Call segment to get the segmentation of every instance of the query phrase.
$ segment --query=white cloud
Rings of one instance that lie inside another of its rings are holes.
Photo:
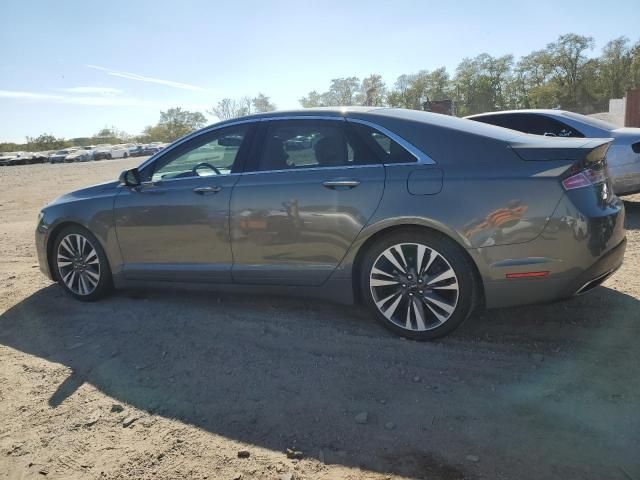
[[[75,94],[90,94],[108,96],[120,95],[123,91],[117,88],[105,87],[83,86],[77,86],[79,87],[63,88],[56,89],[59,91]]]
[[[209,105],[179,102],[168,99],[160,101],[150,100],[146,100],[134,97],[107,95],[108,96],[86,95],[66,95],[24,91],[0,90],[0,99],[4,98],[33,103],[47,103],[104,107],[128,107],[147,108],[164,109],[176,106],[180,106],[189,110],[205,111]]]
[[[208,91],[205,88],[191,84],[156,78],[143,76],[138,74],[118,71],[95,65],[86,65],[86,67],[106,72],[109,75],[122,78],[139,81],[159,84],[175,88],[194,91]]]
[[[41,103],[53,103],[75,105],[118,107],[152,107],[157,108],[160,106],[164,107],[165,102],[161,103],[139,99],[134,97],[87,95],[66,95],[21,91],[0,90],[0,98],[6,98],[32,102]]]

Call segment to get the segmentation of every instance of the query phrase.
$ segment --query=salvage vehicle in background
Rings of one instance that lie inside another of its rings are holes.
[[[90,145],[82,147],[82,149],[88,152],[91,160],[94,160],[95,150],[97,147],[94,145]]]
[[[183,137],[138,167],[123,172],[118,180],[68,193],[41,209],[36,230],[36,247],[41,270],[75,299],[89,301],[103,297],[114,287],[197,285],[220,285],[246,292],[292,293],[364,304],[382,325],[405,337],[424,341],[453,332],[478,306],[497,307],[550,301],[588,292],[609,277],[622,265],[626,243],[623,202],[612,192],[605,156],[612,140],[544,138],[438,114],[393,108],[337,107],[261,114],[218,123]],[[303,137],[314,139],[312,147],[286,151],[286,141]]]
[[[92,160],[92,152],[86,150],[83,148],[75,151],[67,155],[64,159],[64,163],[80,162],[84,162]]]
[[[49,156],[49,163],[53,164],[56,163],[62,163],[64,162],[66,157],[77,150],[77,148],[70,148],[68,149],[64,149],[56,151],[56,152]]]
[[[0,155],[0,166],[6,166],[13,165],[16,159],[20,158],[19,157],[20,152],[6,152],[1,154]]]
[[[617,195],[628,195],[640,192],[640,128],[622,128],[599,119],[567,111],[559,110],[531,109],[482,113],[465,117],[471,120],[508,128],[526,133],[546,136],[572,138],[612,138],[613,140],[607,154],[608,169],[611,177],[614,191]]]
[[[36,152],[33,154],[32,163],[44,163],[48,161],[49,157],[54,151],[50,150],[48,151],[42,151]]]
[[[125,158],[129,157],[129,153],[127,147],[123,145],[110,145],[102,144],[98,145],[94,151],[94,160],[104,159]]]

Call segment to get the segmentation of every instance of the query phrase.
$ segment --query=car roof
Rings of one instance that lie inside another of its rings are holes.
[[[239,117],[219,122],[203,128],[207,129],[213,126],[222,126],[242,121],[258,120],[266,118],[296,117],[300,118],[318,116],[326,116],[344,117],[370,121],[376,123],[382,120],[403,120],[416,123],[423,123],[431,126],[504,140],[514,138],[514,131],[497,126],[471,121],[457,117],[424,111],[387,107],[336,106],[334,107],[320,107],[286,110],[281,110]]]

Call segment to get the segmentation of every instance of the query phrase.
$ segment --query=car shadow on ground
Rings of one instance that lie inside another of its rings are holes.
[[[439,342],[421,343],[402,340],[386,332],[358,309],[314,301],[190,292],[121,292],[104,301],[88,304],[73,301],[54,285],[38,291],[0,316],[0,344],[70,367],[72,372],[47,401],[54,410],[85,382],[90,383],[114,399],[151,413],[178,420],[222,436],[281,452],[292,446],[326,462],[421,478],[474,478],[463,452],[485,455],[499,464],[501,447],[505,466],[521,448],[519,464],[511,467],[524,473],[536,463],[582,461],[595,473],[600,466],[589,463],[615,451],[616,462],[637,450],[637,431],[621,445],[616,436],[639,425],[631,419],[633,405],[619,404],[606,414],[607,426],[591,418],[593,410],[581,412],[574,399],[587,392],[609,409],[611,393],[630,399],[636,396],[640,371],[637,349],[638,322],[631,317],[640,307],[638,299],[601,286],[590,295],[550,305],[490,311],[470,318],[455,334]],[[578,473],[569,466],[557,469],[568,478]],[[361,424],[354,417],[367,411],[367,423]],[[589,447],[595,435],[599,441]]]

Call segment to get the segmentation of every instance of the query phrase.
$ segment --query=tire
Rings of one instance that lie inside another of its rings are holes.
[[[106,159],[110,160],[114,157],[111,156],[113,155],[109,153],[109,154],[106,155]]]
[[[111,271],[104,250],[93,234],[85,228],[77,225],[64,228],[57,236],[53,246],[51,263],[55,278],[68,295],[78,300],[90,302],[100,299],[109,293],[113,287]]]
[[[408,229],[388,234],[373,243],[364,254],[359,276],[361,298],[366,306],[383,326],[397,334],[410,339],[422,341],[438,338],[448,334],[457,328],[470,314],[474,308],[477,288],[473,267],[461,247],[442,234],[418,229]]]
[[[125,159],[129,157],[127,156],[129,156],[127,152],[125,152],[124,155],[123,159],[124,157]]]

